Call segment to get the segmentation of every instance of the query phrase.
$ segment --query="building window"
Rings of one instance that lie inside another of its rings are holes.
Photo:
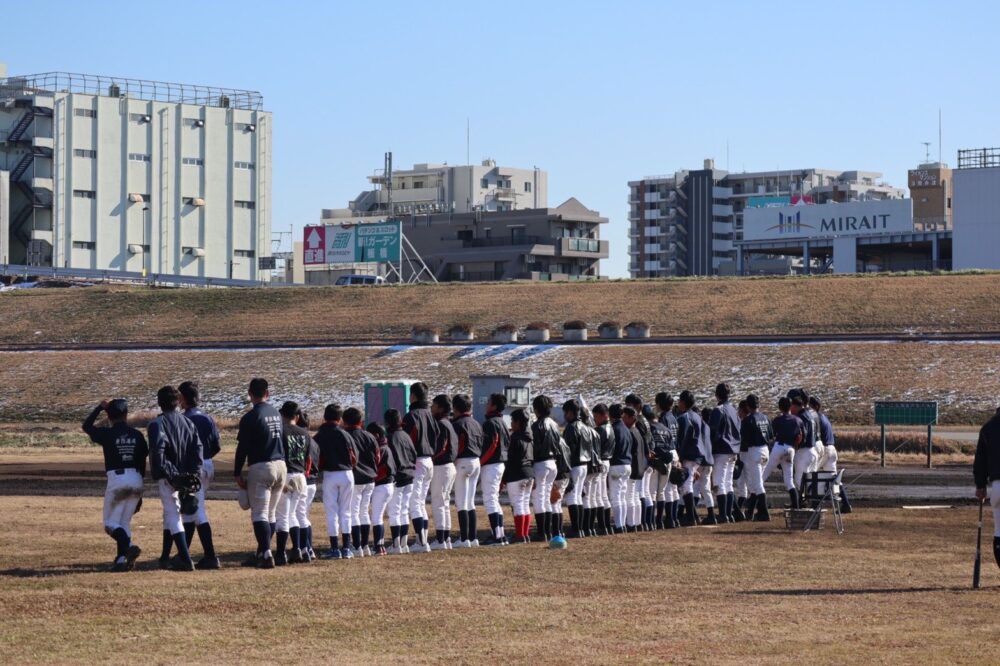
[[[78,108],[74,110],[74,115],[78,117],[96,118],[96,111],[92,109]]]
[[[203,159],[201,158],[186,157],[182,159],[182,163],[185,165],[199,166],[203,166]]]
[[[524,192],[527,193],[531,193],[532,191],[532,183],[530,182],[525,182],[524,185]]]
[[[234,250],[234,257],[242,257],[251,258],[255,257],[255,251],[251,250]]]
[[[234,207],[244,209],[255,209],[255,202],[251,201],[242,201],[236,200],[238,201],[234,201]]]
[[[96,192],[88,190],[73,190],[73,196],[77,198],[94,199],[96,198]]]
[[[92,241],[73,241],[72,245],[74,249],[94,250],[96,247],[96,243]]]
[[[254,170],[256,165],[252,162],[237,161],[234,164],[235,169],[248,170]]]
[[[485,177],[481,179],[481,188],[483,189],[487,189],[489,185],[488,181],[489,180]]]
[[[413,184],[413,188],[415,189],[419,189],[423,188],[423,181],[414,181]]]
[[[87,158],[96,158],[96,150],[86,149],[74,149],[74,156],[78,157]]]
[[[130,161],[145,162],[151,162],[151,157],[149,154],[133,153],[129,153],[128,158]]]

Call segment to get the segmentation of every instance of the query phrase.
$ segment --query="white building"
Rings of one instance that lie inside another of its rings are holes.
[[[374,189],[364,191],[344,209],[323,209],[321,216],[322,220],[357,219],[390,215],[401,217],[445,213],[500,212],[528,209],[547,208],[547,173],[539,169],[523,169],[497,166],[494,160],[486,159],[479,165],[416,164],[411,170],[393,170],[391,175],[392,211],[388,210],[389,195],[388,180],[384,173],[367,177]]]
[[[0,181],[10,181],[0,188],[0,263],[75,269],[96,269],[183,276],[267,280],[270,272],[259,270],[259,258],[271,256],[271,114],[261,110],[262,98],[258,92],[65,73],[0,77]]]
[[[958,154],[958,168],[952,172],[953,188],[953,270],[979,269],[1000,270],[1000,171],[1000,148],[960,150]]]

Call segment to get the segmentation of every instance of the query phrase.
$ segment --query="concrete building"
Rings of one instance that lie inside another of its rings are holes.
[[[630,183],[630,272],[632,277],[655,277],[732,274],[737,269],[735,243],[743,239],[744,213],[748,208],[787,205],[801,200],[811,203],[844,202],[903,198],[903,191],[881,182],[881,173],[860,171],[838,171],[812,168],[755,172],[731,173],[716,169],[712,160],[706,160],[701,171],[680,171],[671,176],[652,177]],[[786,259],[778,257],[756,259],[770,270],[781,271],[792,266]]]
[[[477,165],[417,164],[410,170],[393,170],[391,175],[392,211],[389,210],[389,181],[384,173],[369,176],[368,180],[374,187],[359,194],[346,209],[328,209],[323,211],[323,220],[353,219],[360,221],[375,217],[437,214],[444,213],[500,212],[547,207],[547,173],[539,169],[525,169],[497,166],[495,161],[488,159]]]
[[[258,92],[69,73],[48,73],[0,78],[0,197],[0,263],[183,276],[267,280],[270,272],[259,270],[259,259],[271,257],[271,114],[262,110],[262,98]]]
[[[957,169],[953,173],[954,270],[978,269],[1000,270],[1000,178],[1000,147],[958,151]]]
[[[609,220],[572,198],[555,208],[524,209],[505,211],[399,216],[403,236],[421,258],[438,281],[481,281],[520,280],[562,281],[600,278],[600,260],[609,257],[609,242],[600,239],[600,227]],[[376,263],[337,265],[304,265],[302,244],[297,244],[293,270],[302,265],[305,284],[333,284],[338,276],[346,274],[386,274],[385,267]],[[323,224],[342,224],[339,220],[323,217]]]
[[[952,171],[947,164],[939,162],[920,164],[917,169],[908,170],[908,183],[913,204],[914,227],[919,230],[926,231],[948,230],[952,228],[952,203],[953,193],[950,188],[952,183]]]

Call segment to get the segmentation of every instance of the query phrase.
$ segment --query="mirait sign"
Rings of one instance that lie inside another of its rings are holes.
[[[744,240],[763,240],[881,234],[913,232],[912,203],[910,199],[894,199],[831,204],[798,205],[764,208],[747,208],[744,212]]]

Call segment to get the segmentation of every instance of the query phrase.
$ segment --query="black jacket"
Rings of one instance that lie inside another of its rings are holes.
[[[660,421],[649,424],[653,443],[653,457],[657,470],[661,472],[666,472],[666,467],[667,463],[672,461],[676,447],[674,434],[669,427]]]
[[[703,422],[699,414],[694,409],[686,411],[678,417],[677,450],[681,461],[696,462],[701,465],[711,464],[711,446],[709,441],[702,441]]]
[[[633,445],[633,437],[629,428],[620,420],[613,420],[611,424],[614,437],[614,446],[610,463],[612,466],[619,465],[627,465],[631,466]]]
[[[374,482],[380,453],[378,443],[374,436],[359,426],[344,428],[352,441],[357,455],[357,461],[354,467],[354,477],[355,485],[365,485]]]
[[[283,442],[285,450],[285,460],[288,474],[298,473],[305,474],[310,446],[312,442],[312,438],[307,430],[296,425],[283,423]]]
[[[575,467],[589,464],[599,454],[600,438],[596,431],[578,419],[566,425],[563,433],[563,437],[570,449],[570,466]]]
[[[283,420],[277,409],[267,402],[262,402],[255,405],[240,420],[237,438],[237,447],[235,461],[235,475],[240,476],[244,463],[248,465],[285,459],[283,440]]]
[[[435,451],[439,436],[439,425],[432,415],[427,402],[419,402],[412,405],[403,420],[403,430],[409,434],[414,444],[418,457],[432,457]]]
[[[649,459],[651,447],[651,443],[647,445],[647,438],[642,432],[638,426],[639,422],[637,418],[636,425],[630,429],[632,436],[631,472],[630,478],[634,480],[639,480],[643,478],[645,472],[649,465]],[[648,433],[648,422],[646,425]]]
[[[599,445],[599,456],[602,461],[611,461],[615,447],[615,434],[610,422],[607,422],[596,428],[600,440]]]
[[[458,437],[458,447],[456,458],[474,458],[478,460],[483,450],[484,434],[482,426],[469,414],[458,415],[451,423]]]
[[[503,482],[508,483],[533,478],[533,440],[531,434],[525,431],[511,433],[511,437],[508,452],[508,458],[502,479]]]
[[[384,485],[395,482],[396,468],[395,459],[389,446],[388,438],[381,440],[377,440],[376,459],[376,472],[374,482],[377,485]]]
[[[320,450],[319,461],[320,470],[324,472],[352,471],[357,461],[357,453],[353,440],[340,425],[332,423],[323,423],[315,434],[314,438]]]
[[[531,432],[533,440],[533,452],[534,462],[541,462],[554,459],[558,452],[559,440],[561,436],[557,425],[549,416],[544,419],[537,420],[530,425]]]
[[[318,445],[314,439],[310,438],[309,449],[306,464],[306,471],[305,473],[307,484],[315,484],[319,476],[320,468],[320,450]]]
[[[982,428],[980,432],[974,461],[973,470],[976,488],[986,488],[988,484],[994,481],[1000,481],[1000,409],[996,415],[989,420]]]
[[[483,425],[484,449],[480,457],[480,461],[482,465],[501,463],[506,463],[508,458],[508,451],[511,437],[509,429],[501,414],[487,418]]]
[[[770,446],[774,439],[774,432],[770,420],[764,415],[758,412],[754,412],[743,419],[740,428],[740,451],[745,452],[753,447],[764,446]]]
[[[199,474],[202,464],[202,448],[197,430],[192,422],[177,411],[161,414],[148,425],[148,438],[150,450],[150,463],[153,480],[165,479],[170,481],[180,474]]]
[[[794,416],[789,413],[784,413],[776,417],[772,422],[772,427],[775,437],[775,442],[795,448],[801,448],[801,442],[805,440],[804,431],[805,426],[801,418]]]
[[[417,457],[415,448],[411,438],[404,430],[399,429],[389,433],[388,443],[395,467],[395,482],[398,488],[412,484],[414,476],[415,462]]]
[[[803,431],[804,435],[801,443],[797,448],[811,448],[815,446],[820,436],[820,425],[818,413],[810,408],[805,408],[798,416],[801,420],[803,424]]]
[[[711,413],[710,428],[712,443],[712,454],[723,455],[740,453],[740,422],[736,408],[730,402],[726,401],[718,405]]]
[[[147,459],[149,452],[146,439],[140,431],[130,427],[123,423],[119,423],[106,427],[96,427],[94,423],[102,410],[98,405],[83,423],[82,428],[94,442],[102,446],[106,472],[122,469],[134,469],[139,472],[141,476],[145,476]]]
[[[458,446],[458,437],[449,419],[444,418],[437,421],[437,436],[434,453],[432,457],[433,461],[433,465],[437,466],[454,463],[456,457]]]

